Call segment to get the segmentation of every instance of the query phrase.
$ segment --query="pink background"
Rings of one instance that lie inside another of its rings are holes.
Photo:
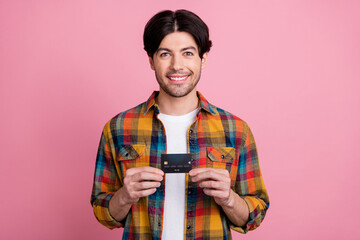
[[[142,44],[142,34],[146,21],[159,10],[185,8],[196,12],[208,24],[214,45],[211,51],[198,88],[211,102],[241,117],[249,123],[257,141],[264,180],[270,196],[271,206],[261,228],[244,235],[233,233],[234,239],[360,239],[359,215],[360,211],[360,148],[359,143],[360,123],[360,26],[359,1],[284,0],[268,1],[180,1],[108,1],[2,1],[0,3],[0,139],[0,178],[1,190],[0,239],[119,239],[123,230],[108,230],[96,221],[89,202],[96,154],[102,128],[106,121],[116,114],[146,100],[153,90],[158,88]]]

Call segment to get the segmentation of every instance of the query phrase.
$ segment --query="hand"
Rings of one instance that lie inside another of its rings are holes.
[[[124,204],[132,204],[138,201],[141,197],[145,197],[150,195],[157,191],[155,189],[161,185],[160,181],[164,180],[163,179],[164,172],[159,169],[151,167],[143,167],[131,168],[127,170],[124,179],[124,183],[123,187],[119,190],[121,196],[120,201]]]
[[[198,168],[190,171],[189,174],[192,178],[192,182],[199,182],[199,187],[203,188],[205,194],[214,198],[215,202],[219,205],[223,207],[232,207],[234,200],[233,192],[231,189],[231,179],[229,173],[226,169],[208,168]]]

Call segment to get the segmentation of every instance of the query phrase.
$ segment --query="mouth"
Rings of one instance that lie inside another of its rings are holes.
[[[181,83],[186,81],[190,75],[168,75],[167,78],[170,79],[171,82]]]

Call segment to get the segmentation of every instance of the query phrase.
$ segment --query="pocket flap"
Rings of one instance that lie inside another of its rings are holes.
[[[213,161],[220,162],[233,162],[235,157],[235,148],[231,147],[207,147],[207,154],[209,159]]]
[[[119,160],[129,160],[138,158],[144,154],[145,149],[145,145],[142,145],[137,144],[133,145],[122,145],[120,148],[119,153],[120,155]]]

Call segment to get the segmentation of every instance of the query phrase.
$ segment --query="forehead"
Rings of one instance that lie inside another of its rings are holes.
[[[159,46],[159,48],[167,48],[173,50],[178,50],[189,47],[194,47],[197,51],[198,47],[192,35],[186,32],[174,32],[165,36],[161,42]]]

